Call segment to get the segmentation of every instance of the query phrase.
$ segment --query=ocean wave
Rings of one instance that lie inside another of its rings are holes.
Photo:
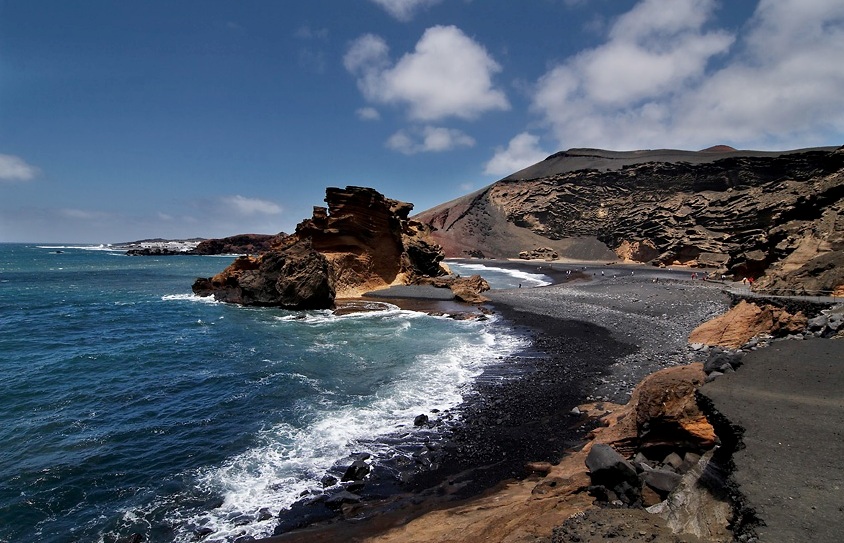
[[[222,503],[214,509],[171,520],[183,527],[179,537],[184,540],[192,539],[197,526],[213,532],[203,540],[210,542],[229,541],[244,534],[259,537],[271,535],[276,525],[276,514],[301,499],[303,495],[317,495],[323,492],[322,478],[357,453],[370,453],[375,461],[393,454],[392,446],[378,439],[399,432],[411,434],[402,440],[403,446],[413,442],[413,418],[420,413],[441,413],[460,404],[467,389],[488,363],[523,346],[523,339],[492,323],[456,323],[468,329],[437,352],[416,356],[411,368],[397,379],[386,381],[365,403],[340,405],[331,399],[318,380],[296,373],[284,375],[321,391],[322,401],[303,406],[305,423],[281,422],[261,432],[257,438],[257,445],[229,459],[219,466],[201,469],[195,475],[197,485],[203,492],[222,496]],[[415,318],[405,313],[404,318]]]
[[[36,248],[42,249],[61,250],[69,249],[82,250],[96,251],[119,252],[125,252],[125,249],[120,249],[109,245],[105,245],[99,244],[101,245],[36,245]]]
[[[551,285],[552,281],[546,275],[531,273],[516,269],[498,267],[472,263],[458,262],[446,262],[455,273],[461,273],[465,275],[468,272],[477,273],[488,280],[493,288],[511,288],[517,286],[514,282],[505,280],[504,284],[496,286],[496,279],[495,275],[501,275],[507,278],[512,278],[518,283],[524,283],[526,287],[535,287]]]
[[[193,293],[183,293],[179,294],[173,294],[161,296],[161,301],[186,301],[210,304],[219,304],[224,303],[218,301],[212,296],[201,297]]]

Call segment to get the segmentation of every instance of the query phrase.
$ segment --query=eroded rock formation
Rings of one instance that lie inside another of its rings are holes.
[[[421,213],[416,218],[436,229],[433,235],[449,257],[466,256],[476,250],[488,257],[514,258],[521,252],[547,246],[564,257],[710,266],[739,278],[764,276],[756,286],[775,290],[844,291],[844,148],[825,148],[776,153],[767,153],[714,148],[705,152],[661,151],[612,152],[588,149],[572,150],[558,154],[475,193]]]
[[[202,296],[212,295],[222,301],[247,305],[278,306],[293,309],[333,308],[335,298],[356,297],[365,292],[396,284],[409,284],[425,276],[438,276],[444,273],[439,264],[443,257],[440,247],[429,239],[427,228],[420,223],[408,219],[412,204],[389,199],[372,189],[360,187],[327,188],[326,199],[327,207],[315,207],[313,217],[300,223],[293,234],[277,239],[271,249],[255,257],[241,257],[215,277],[197,279],[193,287],[194,292]]]
[[[750,340],[762,334],[769,334],[773,336],[782,336],[801,332],[807,327],[808,321],[805,315],[801,311],[793,315],[784,309],[768,304],[759,305],[743,300],[726,313],[702,324],[692,331],[689,337],[689,342],[712,346],[718,346],[736,349],[744,345]]]
[[[627,405],[610,407],[610,413],[602,418],[606,426],[595,429],[586,462],[591,478],[590,493],[601,502],[651,506],[648,510],[663,516],[675,533],[691,534],[709,541],[731,541],[728,525],[731,515],[731,505],[725,491],[726,480],[713,476],[719,469],[713,455],[717,439],[714,429],[697,404],[696,392],[705,380],[703,364],[695,363],[690,365],[664,369],[647,377],[636,387]],[[580,530],[574,523],[567,523],[554,535],[577,535]],[[591,412],[597,406],[585,405],[584,411]],[[557,541],[573,541],[578,539],[553,539]]]

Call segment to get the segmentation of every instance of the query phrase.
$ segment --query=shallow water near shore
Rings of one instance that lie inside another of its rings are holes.
[[[195,297],[189,290],[194,277],[212,275],[228,264],[227,258],[194,256],[130,257],[106,249],[0,244],[0,541],[118,541],[138,533],[147,541],[192,541],[202,532],[205,541],[229,541],[242,535],[271,535],[277,521],[274,516],[309,491],[321,491],[326,472],[341,473],[354,453],[368,452],[375,463],[430,439],[431,431],[414,428],[414,416],[427,412],[434,423],[461,402],[485,367],[525,346],[525,340],[496,319],[459,321],[382,304],[381,311],[343,314],[234,307]],[[503,270],[491,282],[500,289],[543,278],[518,276]]]

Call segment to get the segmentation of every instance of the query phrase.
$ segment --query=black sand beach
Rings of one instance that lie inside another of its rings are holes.
[[[350,541],[363,539],[449,503],[478,496],[505,481],[525,477],[525,463],[535,461],[557,462],[569,450],[581,445],[589,428],[570,412],[574,406],[593,400],[625,401],[633,387],[644,376],[663,367],[690,362],[692,355],[685,342],[689,332],[698,324],[726,310],[729,299],[716,287],[687,279],[688,273],[635,267],[582,266],[541,263],[517,263],[493,262],[551,276],[555,281],[572,280],[568,283],[542,287],[491,291],[489,309],[532,338],[530,349],[490,367],[459,411],[460,423],[450,428],[442,442],[432,442],[426,451],[416,451],[428,468],[398,483],[395,475],[377,470],[358,493],[365,501],[343,507],[343,519],[322,503],[298,506],[284,516],[274,541]],[[397,466],[382,466],[389,471]],[[660,274],[660,283],[652,282]]]

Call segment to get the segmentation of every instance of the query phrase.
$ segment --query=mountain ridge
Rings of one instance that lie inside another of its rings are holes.
[[[780,151],[692,151],[672,150],[610,151],[595,149],[572,149],[558,153],[472,193],[421,212],[413,218],[433,228],[432,237],[444,248],[447,257],[479,257],[516,258],[522,252],[548,247],[563,258],[586,260],[622,260],[667,265],[707,266],[740,279],[764,277],[761,284],[773,289],[844,290],[844,277],[837,264],[844,251],[844,147],[821,147]]]

